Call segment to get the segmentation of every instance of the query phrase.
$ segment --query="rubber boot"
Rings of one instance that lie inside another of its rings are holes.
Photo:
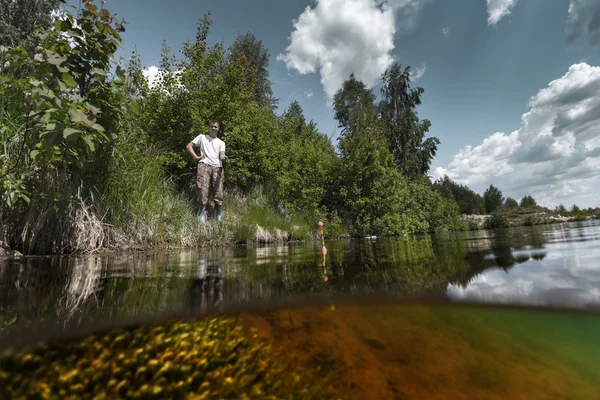
[[[204,223],[206,220],[206,206],[201,206],[198,211],[198,215],[197,213],[199,223]]]
[[[216,217],[218,222],[221,222],[222,218],[222,210],[223,206],[221,205],[217,205],[215,206],[216,210]]]

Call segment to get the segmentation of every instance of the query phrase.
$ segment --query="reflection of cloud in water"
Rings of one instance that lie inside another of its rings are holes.
[[[459,300],[553,306],[580,307],[600,307],[600,267],[597,261],[600,257],[600,251],[597,243],[587,241],[578,243],[557,243],[548,246],[543,262],[537,261],[534,257],[516,266],[507,272],[497,267],[475,277],[465,288],[455,284],[450,284],[447,290],[448,295],[454,299]],[[515,250],[514,255],[519,255]]]

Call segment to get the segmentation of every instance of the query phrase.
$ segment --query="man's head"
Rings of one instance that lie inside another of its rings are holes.
[[[219,129],[219,123],[217,120],[213,119],[210,119],[208,123],[209,135],[212,137],[216,137]]]

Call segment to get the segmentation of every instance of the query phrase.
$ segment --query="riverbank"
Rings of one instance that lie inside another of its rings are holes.
[[[576,221],[583,221],[593,219],[600,219],[598,215],[587,215],[567,216],[552,212],[532,210],[518,210],[520,211],[501,212],[484,215],[464,214],[460,216],[461,220],[467,223],[469,230],[485,229],[539,225],[559,223],[566,223]]]
[[[288,243],[321,239],[317,221],[324,221],[326,228],[326,237],[334,239],[350,237],[337,215],[313,214],[297,212],[293,214],[275,208],[259,189],[245,195],[227,192],[223,211],[223,220],[219,223],[214,217],[214,207],[210,203],[207,208],[207,222],[198,223],[195,200],[181,198],[167,202],[161,212],[130,213],[123,219],[111,221],[101,216],[100,207],[83,204],[66,212],[59,222],[64,228],[61,239],[49,238],[42,228],[36,236],[37,242],[52,242],[53,251],[38,251],[35,240],[24,241],[22,235],[9,231],[5,225],[0,233],[0,256],[21,256],[25,254],[47,255],[52,254],[92,254],[122,251],[166,250],[244,245],[242,246],[276,243]]]
[[[217,222],[213,217],[213,210],[209,206],[207,223],[198,223],[192,202],[181,204],[177,213],[163,215],[133,216],[126,223],[112,224],[104,222],[92,207],[84,207],[67,214],[64,226],[71,226],[66,245],[61,252],[51,254],[93,254],[120,251],[174,250],[182,249],[244,245],[242,246],[310,241],[320,239],[321,235],[316,223],[320,219],[325,222],[325,235],[327,239],[351,238],[350,230],[337,215],[288,214],[282,210],[276,210],[262,193],[254,192],[247,196],[228,194],[225,199],[223,222]],[[591,219],[598,219],[598,215],[587,215],[567,216],[552,212],[536,210],[514,210],[484,215],[460,215],[460,223],[455,230],[474,230],[562,223]],[[11,244],[7,239],[9,232],[1,232],[0,237],[0,257],[20,257],[27,251]],[[366,236],[373,239],[378,236]]]

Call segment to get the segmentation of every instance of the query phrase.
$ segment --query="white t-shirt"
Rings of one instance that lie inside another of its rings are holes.
[[[221,161],[219,158],[219,154],[221,151],[225,152],[225,144],[222,140],[217,137],[213,138],[206,134],[200,134],[193,139],[192,142],[194,145],[200,148],[200,156],[206,156],[200,162],[219,167],[222,167]]]

